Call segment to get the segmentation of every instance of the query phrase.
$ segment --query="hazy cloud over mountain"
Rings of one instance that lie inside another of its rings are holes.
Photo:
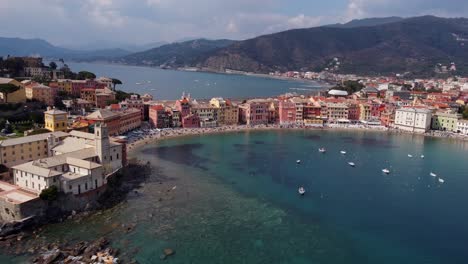
[[[55,44],[70,45],[74,46],[101,41],[120,43],[143,43],[155,41],[173,41],[183,38],[194,37],[244,39],[263,34],[294,28],[309,27],[345,21],[356,18],[383,16],[411,16],[429,14],[444,16],[462,16],[468,13],[468,1],[462,0],[332,0],[325,1],[313,0],[235,0],[92,0],[0,0],[0,24],[9,26],[0,27],[0,36],[32,38],[43,38]]]

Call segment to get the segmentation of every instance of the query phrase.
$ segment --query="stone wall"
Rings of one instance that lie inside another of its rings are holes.
[[[10,202],[5,199],[0,199],[0,222],[8,222],[19,221],[26,218],[33,216],[41,216],[46,209],[46,205],[43,201],[39,199],[35,199],[24,203],[19,204]]]

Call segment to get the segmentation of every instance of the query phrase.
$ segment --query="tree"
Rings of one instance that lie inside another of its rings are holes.
[[[49,63],[49,67],[54,70],[56,70],[58,66],[57,65],[54,61],[52,61]]]
[[[48,188],[42,190],[39,196],[42,200],[49,201],[55,201],[58,197],[58,190],[56,186],[52,186]]]
[[[0,84],[0,93],[3,93],[5,101],[5,103],[8,103],[8,94],[12,93],[18,90],[19,90],[20,87],[17,86],[9,83],[5,84]]]
[[[358,81],[354,81],[348,80],[349,81],[344,81],[343,83],[336,86],[331,89],[333,89],[346,91],[349,93],[347,94],[352,94],[364,88],[364,85]]]
[[[466,104],[465,106],[463,106],[460,108],[460,112],[463,116],[464,119],[468,119],[468,107]]]
[[[77,76],[77,79],[82,80],[91,79],[95,79],[96,77],[97,76],[93,73],[88,71],[80,71]]]
[[[113,88],[114,92],[115,91],[116,85],[122,85],[122,81],[121,81],[118,79],[112,78]]]

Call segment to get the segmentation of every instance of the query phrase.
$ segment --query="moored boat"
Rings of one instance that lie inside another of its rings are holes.
[[[305,188],[301,186],[300,188],[299,186],[298,192],[300,195],[304,195],[306,191],[305,192]]]
[[[386,174],[389,174],[390,172],[390,170],[389,170],[385,168],[386,169],[382,169],[382,172]]]
[[[355,167],[355,163],[353,162],[348,162],[348,163],[351,167]]]

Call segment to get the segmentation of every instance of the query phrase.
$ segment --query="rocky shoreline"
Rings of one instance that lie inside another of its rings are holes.
[[[0,229],[0,247],[3,253],[16,256],[29,256],[32,263],[116,263],[120,260],[117,258],[118,250],[109,247],[109,240],[103,237],[91,242],[81,241],[75,244],[70,244],[65,241],[45,242],[40,233],[46,225],[68,221],[80,222],[87,217],[100,214],[104,210],[112,208],[125,200],[128,194],[140,186],[147,178],[151,172],[150,164],[142,164],[135,160],[130,163],[123,171],[109,181],[107,190],[100,196],[96,207],[86,209],[80,212],[75,211],[67,212],[62,212],[56,217],[51,216],[46,218],[36,219],[31,218],[26,221],[4,224]],[[131,232],[135,226],[131,224],[122,224],[113,228],[121,228],[123,232]]]

